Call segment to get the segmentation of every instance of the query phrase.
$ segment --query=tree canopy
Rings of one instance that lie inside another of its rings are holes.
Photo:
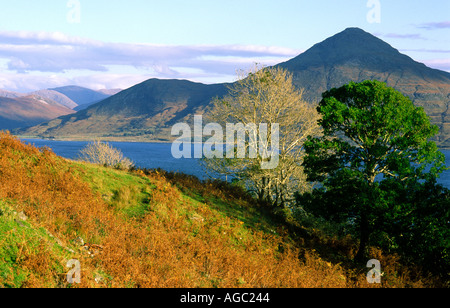
[[[262,68],[257,66],[249,72],[240,74],[238,81],[230,86],[228,95],[222,98],[215,99],[212,103],[212,108],[204,115],[209,121],[235,129],[227,132],[227,146],[232,145],[227,150],[227,158],[204,159],[204,163],[208,169],[221,174],[227,174],[243,183],[259,200],[272,205],[281,207],[293,201],[295,191],[299,189],[307,190],[309,186],[306,180],[302,165],[304,153],[303,145],[309,135],[316,135],[321,131],[317,123],[318,115],[315,106],[305,101],[302,97],[302,92],[296,89],[292,82],[292,75],[282,68]],[[277,153],[277,161],[276,168],[260,168],[267,160],[267,150]],[[256,155],[236,158],[233,154],[238,151],[239,144],[243,144],[246,153]],[[261,131],[262,124],[272,128],[265,132]],[[273,138],[276,132],[278,137]]]
[[[300,199],[300,204],[318,215],[339,221],[351,221],[357,227],[360,240],[360,245],[357,258],[362,259],[371,234],[375,231],[381,231],[387,222],[398,222],[400,218],[411,215],[418,206],[418,200],[407,199],[400,191],[418,191],[418,187],[427,183],[435,183],[436,178],[445,168],[445,158],[431,139],[438,133],[438,127],[431,125],[430,120],[422,108],[414,106],[410,99],[394,89],[379,81],[365,81],[360,83],[352,82],[339,88],[332,89],[324,93],[317,109],[321,117],[319,123],[323,129],[323,136],[310,137],[305,144],[306,155],[303,164],[309,180],[320,182],[321,186],[310,194],[304,194]]]

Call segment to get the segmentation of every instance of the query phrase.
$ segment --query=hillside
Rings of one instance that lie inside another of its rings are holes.
[[[95,91],[90,89],[74,86],[69,86],[60,88],[39,90],[29,93],[22,93],[9,91],[0,89],[0,129],[14,130],[20,128],[26,128],[37,125],[62,116],[72,114],[119,92],[119,89]]]
[[[192,177],[153,171],[120,171],[83,163],[68,161],[48,151],[25,145],[13,137],[0,132],[0,287],[101,287],[105,288],[140,287],[174,288],[185,287],[251,287],[255,288],[274,287],[294,288],[301,287],[421,287],[434,283],[432,279],[421,277],[414,268],[407,268],[400,264],[397,257],[372,248],[372,255],[383,263],[383,285],[369,285],[366,280],[367,268],[355,265],[350,261],[356,248],[350,237],[338,238],[328,236],[319,229],[291,225],[257,205],[243,190],[221,182],[203,183]],[[68,261],[74,259],[81,261],[81,284],[69,285],[66,279]]]
[[[17,92],[4,90],[0,89],[0,97],[13,98],[20,98],[18,97],[26,96],[26,94],[21,93]]]
[[[103,100],[107,98],[112,95],[103,92],[77,86],[66,86],[50,89],[49,90],[58,92],[66,96],[78,105],[72,108],[77,111],[84,109],[91,105]],[[112,93],[118,93],[113,91]]]
[[[5,129],[13,129],[15,128],[32,126],[58,117],[64,115],[74,113],[74,111],[57,103],[54,101],[34,95],[26,96],[14,98],[0,97],[0,130]]]
[[[25,131],[21,134],[48,137],[52,136],[74,138],[94,138],[99,135],[106,139],[111,138],[116,138],[138,140],[170,140],[170,126],[180,121],[189,120],[189,115],[202,111],[215,96],[223,96],[226,92],[226,84],[208,85],[182,80],[167,80],[151,79],[142,83],[123,91],[73,115],[58,118]]]
[[[349,28],[315,45],[297,57],[279,65],[293,73],[296,86],[305,90],[305,97],[312,101],[319,101],[322,93],[333,87],[338,87],[351,81],[361,81],[367,79],[374,79],[383,81],[410,97],[417,106],[422,106],[435,124],[439,125],[441,132],[438,142],[440,146],[450,147],[450,120],[449,116],[450,92],[450,73],[426,67],[400,52],[385,42],[358,28]],[[171,139],[170,128],[174,121],[189,118],[193,113],[202,111],[209,103],[212,97],[221,96],[226,92],[226,84],[206,85],[180,80],[158,80],[152,79],[118,94],[72,116],[61,118],[17,133],[29,136],[67,138],[114,138],[122,140],[141,140],[150,141]]]
[[[52,100],[63,106],[64,106],[70,109],[73,109],[79,105],[65,95],[59,92],[52,90],[45,89],[47,90],[45,90],[39,90],[31,93],[30,95],[34,95],[39,96],[43,98]]]
[[[450,119],[449,115],[450,95],[450,73],[430,68],[418,62],[403,54],[382,40],[358,28],[350,28],[314,46],[302,54],[293,59],[278,65],[294,73],[294,82],[299,88],[304,88],[306,97],[311,100],[320,100],[322,93],[329,89],[339,87],[352,81],[359,82],[369,79],[386,82],[388,86],[393,87],[409,97],[416,106],[422,106],[430,117],[433,123],[440,127],[441,133],[438,141],[441,146],[450,147]]]

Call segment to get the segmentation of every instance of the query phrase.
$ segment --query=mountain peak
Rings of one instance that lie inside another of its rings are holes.
[[[296,87],[304,90],[304,99],[312,102],[320,100],[323,93],[329,89],[339,87],[351,81],[359,82],[365,80],[379,80],[409,96],[417,106],[423,106],[433,122],[443,128],[439,138],[440,145],[450,146],[449,116],[450,73],[429,68],[405,55],[375,36],[359,28],[349,28],[315,45],[294,59],[278,65],[293,73],[293,81]],[[79,113],[61,118],[24,131],[24,135],[55,136],[85,135],[94,137],[105,136],[125,137],[126,135],[134,138],[138,136],[144,140],[170,140],[170,129],[173,124],[179,122],[188,122],[192,115],[202,113],[210,102],[212,97],[221,97],[227,93],[226,84],[206,85],[180,80],[165,80],[151,79],[123,91]]]
[[[373,35],[359,28],[351,27],[315,45],[297,57],[287,62],[287,66],[293,66],[297,69],[304,69],[313,67],[343,65],[343,64],[352,63],[379,69],[381,65],[387,69],[389,69],[413,60],[407,56],[404,55],[387,43]]]
[[[50,90],[58,92],[66,96],[80,106],[87,106],[93,103],[98,102],[111,96],[104,93],[87,88],[82,87],[73,85],[68,85],[70,86],[66,86],[50,89]],[[78,109],[83,107],[77,107]]]
[[[396,49],[387,43],[373,35],[359,28],[348,28],[343,31],[317,44],[293,59],[279,65],[293,73],[294,84],[299,88],[304,90],[304,98],[310,101],[317,101],[321,99],[322,93],[330,89],[339,87],[351,81],[360,82],[364,80],[376,80],[384,82],[389,86],[394,88],[410,98],[417,106],[423,106],[433,122],[443,128],[439,137],[439,143],[450,147],[450,132],[448,128],[449,117],[448,109],[450,93],[450,73],[430,68],[401,53]]]
[[[367,32],[360,28],[356,27],[349,27],[347,28],[341,32],[333,36],[338,36],[343,34],[354,35],[370,36],[374,36],[373,35]]]
[[[349,27],[344,30],[326,39],[325,41],[329,40],[338,39],[342,40],[342,39],[346,37],[351,38],[358,38],[358,37],[366,39],[377,39],[375,36],[368,32],[360,28],[356,27]]]
[[[332,44],[343,49],[351,50],[354,52],[368,52],[372,53],[381,51],[387,53],[393,53],[397,55],[400,54],[399,51],[384,41],[378,38],[372,34],[365,31],[359,28],[354,27],[352,28],[348,28],[341,32],[327,39],[321,43],[320,43],[315,46],[321,45],[324,47],[331,47],[328,45]]]

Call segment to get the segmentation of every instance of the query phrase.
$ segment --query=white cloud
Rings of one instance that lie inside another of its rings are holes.
[[[289,59],[299,54],[299,50],[275,46],[235,45],[190,45],[176,46],[149,44],[109,43],[77,37],[73,37],[57,32],[0,31],[0,62],[6,62],[8,72],[19,88],[26,86],[38,85],[42,88],[41,81],[56,83],[41,73],[53,73],[58,75],[58,82],[77,81],[78,77],[74,77],[73,72],[83,70],[87,72],[83,77],[89,79],[110,79],[109,84],[124,84],[123,79],[135,80],[144,77],[189,79],[199,81],[221,82],[233,75],[237,69],[246,69],[253,63],[257,62],[267,65],[272,65]],[[142,77],[132,78],[131,72]],[[37,73],[42,80],[35,78]],[[22,78],[31,84],[20,81]],[[0,82],[0,88],[4,87]]]
[[[436,59],[424,60],[423,63],[429,67],[438,69],[450,72],[450,59],[446,58],[444,59]]]
[[[60,32],[29,31],[0,31],[0,41],[7,41],[13,44],[21,44],[34,43],[56,45],[54,44],[83,45],[102,45],[103,43],[99,41],[87,39],[79,37],[71,36],[66,35]]]
[[[421,24],[416,27],[421,28],[429,30],[442,29],[446,29],[450,28],[450,21],[444,21],[440,22],[433,22]]]
[[[401,39],[420,40],[427,40],[427,38],[424,38],[421,34],[417,33],[399,34],[401,33],[389,33],[382,36],[389,38]]]
[[[110,73],[72,76],[66,76],[59,74],[28,74],[20,73],[16,74],[8,73],[0,73],[0,89],[4,89],[23,93],[27,93],[42,89],[59,87],[69,85],[76,85],[96,90],[103,89],[117,89],[115,88],[125,89],[153,77],[148,75],[108,74]]]

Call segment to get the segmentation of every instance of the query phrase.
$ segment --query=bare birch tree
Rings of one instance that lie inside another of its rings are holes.
[[[318,124],[319,115],[315,106],[302,99],[302,91],[298,91],[292,83],[292,75],[282,68],[263,68],[256,66],[247,73],[239,72],[238,81],[230,86],[228,95],[223,98],[217,98],[212,101],[211,108],[203,115],[208,121],[218,123],[224,127],[230,123],[243,123],[236,131],[238,136],[243,133],[247,133],[244,141],[247,153],[257,153],[256,158],[233,158],[230,152],[237,152],[237,147],[227,148],[227,158],[202,159],[204,166],[209,170],[219,174],[231,176],[244,183],[247,189],[255,194],[259,201],[268,203],[273,206],[287,206],[293,199],[294,192],[309,190],[310,186],[303,171],[302,163],[304,154],[303,145],[308,136],[315,136],[320,134],[321,130]],[[261,155],[261,143],[265,143],[264,149],[272,139],[273,131],[269,131],[266,135],[260,135],[259,123],[265,123],[270,127],[275,123],[279,128],[279,144],[277,149],[279,156],[278,166],[273,169],[262,169],[261,164],[267,159],[267,155]],[[243,141],[241,137],[236,139],[235,145]],[[256,123],[256,130],[247,129]],[[227,131],[227,139],[230,132]]]
[[[102,165],[107,167],[111,167],[122,170],[131,168],[133,164],[128,158],[124,157],[121,151],[112,147],[109,143],[105,143],[100,141],[95,141],[90,143],[84,148],[80,151],[79,156],[80,160],[94,164]]]

